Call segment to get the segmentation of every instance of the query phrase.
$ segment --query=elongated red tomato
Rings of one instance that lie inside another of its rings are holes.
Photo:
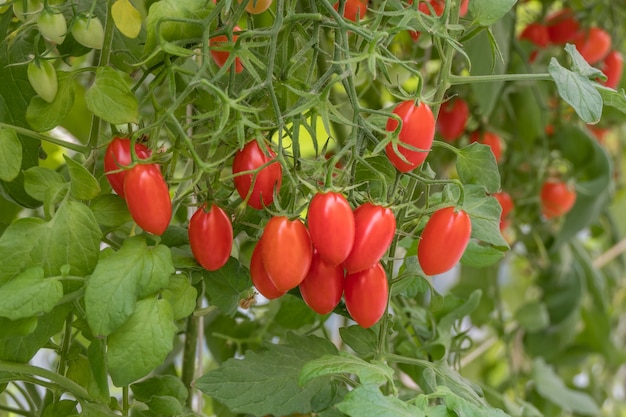
[[[226,264],[231,254],[233,239],[233,231],[230,218],[223,209],[214,204],[207,210],[206,204],[201,205],[190,219],[188,230],[189,242],[193,254],[196,260],[201,266],[210,271],[217,270]]]
[[[355,234],[354,243],[350,253],[344,263],[344,267],[349,274],[364,270],[379,262],[382,257],[389,248],[396,230],[396,219],[391,209],[387,208],[368,202],[356,208],[354,212],[355,228]]]
[[[602,71],[607,77],[606,81],[601,81],[604,85],[608,87],[613,89],[617,88],[621,80],[622,75],[623,71],[623,57],[621,53],[617,50],[613,50],[606,56],[602,62],[601,69]]]
[[[574,41],[575,46],[579,52],[588,63],[593,65],[603,59],[609,52],[611,48],[611,37],[607,31],[597,27],[591,27],[587,32],[583,32],[578,35]]]
[[[123,198],[125,197],[124,190],[124,180],[126,171],[114,172],[111,171],[117,171],[129,165],[132,161],[130,148],[131,144],[131,140],[127,138],[114,137],[107,147],[104,156],[104,169],[107,179],[116,193]],[[140,159],[148,159],[151,155],[151,151],[144,145],[140,143],[135,143],[135,154]]]
[[[124,183],[124,187],[128,209],[133,219],[139,227],[148,232],[157,235],[163,234],[167,228],[170,222],[172,214],[172,205],[167,184],[162,175],[159,166],[154,164],[144,164],[135,166],[126,172]]]
[[[437,131],[445,141],[451,142],[459,138],[464,132],[469,116],[469,109],[466,101],[461,98],[454,98],[454,99],[447,101],[442,104],[437,118],[436,127]]]
[[[256,141],[254,140],[247,143],[244,148],[238,151],[235,156],[233,162],[232,171],[235,175],[234,180],[235,186],[242,199],[246,198],[251,191],[251,194],[247,204],[256,209],[262,209],[272,203],[274,198],[274,190],[278,194],[282,180],[282,168],[279,162],[275,159],[276,155],[272,150],[268,148],[269,155],[265,154]],[[247,171],[256,171],[248,174],[236,175]]]
[[[471,142],[476,142],[488,145],[491,149],[494,155],[496,162],[499,162],[502,156],[503,145],[500,136],[492,132],[480,132],[476,131],[471,134],[470,139]]]
[[[553,13],[547,17],[545,24],[548,32],[550,42],[556,44],[565,44],[574,41],[579,32],[579,24],[575,17],[574,13],[571,9],[565,8]]]
[[[277,289],[284,292],[296,287],[302,282],[309,270],[311,264],[313,252],[311,240],[307,229],[299,219],[291,220],[284,216],[274,216],[267,223],[262,236],[263,242],[262,256],[264,266],[271,280]]]
[[[469,242],[471,231],[471,222],[470,218],[466,212],[462,210],[457,210],[453,207],[445,207],[434,212],[426,224],[421,236],[417,251],[418,259],[423,271],[428,275],[440,274],[449,270],[460,260]]]
[[[369,328],[379,321],[386,309],[388,298],[388,284],[386,274],[380,262],[376,264],[366,269],[346,276],[345,281],[344,297],[346,307],[352,319],[358,323],[362,328]]]
[[[358,16],[361,21],[365,17],[367,10],[367,0],[346,0],[345,3],[343,15],[347,20],[356,21]],[[334,5],[335,10],[339,10],[340,3],[336,2]]]
[[[548,46],[550,40],[548,30],[546,26],[538,22],[532,22],[527,25],[520,34],[519,38],[528,41],[541,48],[544,48]]]
[[[224,48],[230,41],[226,35],[219,35],[214,37],[210,38],[209,43],[212,57],[214,61],[219,67],[223,67],[227,61],[231,53]],[[235,59],[235,72],[239,73],[243,71],[243,66],[240,59],[237,56]],[[236,41],[239,35],[232,35],[232,44]],[[241,30],[237,25],[233,29],[234,32],[238,32]]]
[[[432,112],[429,106],[421,101],[417,107],[413,101],[409,100],[403,102],[396,106],[393,112],[401,118],[402,124],[399,134],[399,143],[396,152],[391,142],[386,146],[385,150],[388,157],[392,164],[401,172],[410,172],[424,162],[431,148],[434,137],[435,129],[435,120]],[[386,127],[386,131],[394,131],[397,127],[399,123],[395,118],[389,118]],[[402,145],[407,145],[415,149],[411,149]]]
[[[299,289],[303,299],[310,308],[319,314],[329,314],[338,304],[344,291],[344,270],[342,265],[332,265],[328,263],[320,257],[318,252],[314,252],[310,268],[305,278],[299,285]]]
[[[512,199],[509,193],[505,191],[501,191],[492,195],[498,202],[502,208],[500,220],[500,231],[504,230],[509,224],[508,215],[513,210],[514,204]]]
[[[308,227],[312,243],[322,259],[332,265],[339,265],[347,258],[353,246],[355,233],[355,224],[353,211],[345,197],[338,192],[317,193],[311,200],[308,209]]]
[[[562,216],[571,210],[576,200],[576,192],[569,184],[557,179],[548,179],[543,183],[540,194],[541,204],[541,210],[546,219],[550,219]]]
[[[254,248],[250,263],[250,273],[253,284],[259,293],[268,299],[275,299],[285,294],[285,292],[278,290],[271,280],[267,272],[263,263],[262,250],[262,238]]]

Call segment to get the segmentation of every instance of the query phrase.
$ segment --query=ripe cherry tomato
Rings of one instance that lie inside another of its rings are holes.
[[[262,13],[268,9],[272,5],[272,0],[249,0],[245,8],[246,11],[251,14],[258,14]],[[239,4],[244,0],[238,0]]]
[[[347,275],[345,279],[344,299],[347,310],[354,321],[364,328],[368,328],[374,325],[383,315],[387,306],[388,296],[388,284],[386,274],[381,264],[376,262],[376,264],[364,270]]]
[[[440,274],[449,270],[460,260],[469,242],[471,231],[471,222],[470,218],[466,212],[462,210],[457,210],[453,207],[445,207],[434,212],[426,224],[421,236],[417,251],[418,259],[423,271],[428,275],[433,275]]]
[[[469,109],[467,103],[461,98],[454,98],[454,99],[447,101],[442,104],[437,118],[436,127],[437,131],[444,140],[451,142],[459,138],[464,132],[469,116]]]
[[[285,294],[285,292],[278,290],[271,280],[263,264],[262,251],[262,240],[259,240],[252,253],[250,264],[250,272],[253,284],[259,293],[268,299],[275,299]]]
[[[437,16],[441,16],[445,9],[445,2],[442,0],[431,0],[427,2],[425,1],[420,1],[418,5],[418,10],[423,13],[429,16],[431,15],[431,7]],[[416,31],[410,31],[409,33],[413,40],[415,41],[419,40],[420,32]],[[413,4],[413,0],[409,0],[408,4]]]
[[[345,3],[343,16],[348,19],[352,21],[356,21],[358,16],[360,21],[364,18],[367,12],[367,0],[346,0]],[[335,10],[339,10],[339,1],[334,4]]]
[[[608,87],[613,89],[617,88],[620,82],[622,76],[623,68],[623,57],[621,53],[617,50],[613,50],[606,56],[602,62],[601,67],[602,72],[607,76],[606,81],[601,81],[604,85]]]
[[[262,254],[264,267],[277,290],[285,292],[296,287],[303,281],[309,270],[311,264],[313,252],[310,236],[304,224],[298,219],[292,221],[283,216],[274,216],[268,221],[263,233],[263,247]]]
[[[282,168],[279,162],[274,159],[276,155],[269,147],[267,156],[254,139],[245,145],[243,149],[238,151],[234,157],[232,170],[233,174],[237,174],[247,171],[258,171],[256,174],[252,173],[241,175],[235,175],[234,180],[235,186],[242,199],[246,198],[252,186],[251,194],[247,204],[256,209],[261,209],[272,204],[274,197],[274,190],[278,194],[282,180]],[[267,162],[276,161],[269,164]]]
[[[574,15],[574,12],[570,9],[565,8],[553,13],[546,18],[545,25],[546,25],[550,42],[554,44],[564,44],[572,42],[577,36],[579,32],[579,24]]]
[[[299,289],[303,299],[310,308],[319,314],[329,314],[338,304],[344,291],[344,272],[342,264],[333,266],[325,261],[320,257],[318,252],[314,252],[310,268],[305,278],[299,285]]]
[[[496,162],[500,161],[502,154],[503,145],[500,136],[492,132],[481,132],[476,131],[471,134],[470,141],[475,142],[481,143],[489,146],[493,152]]]
[[[393,239],[396,228],[396,219],[391,209],[387,208],[367,202],[356,208],[354,212],[355,226],[355,234],[354,243],[350,253],[344,263],[344,267],[349,274],[358,272],[368,268],[380,261],[382,257],[389,248]]]
[[[226,45],[230,44],[229,38],[225,35],[219,35],[214,37],[210,38],[209,43],[212,57],[214,61],[219,67],[223,67],[227,61],[231,53],[227,50],[224,50]],[[243,70],[243,66],[240,59],[237,56],[235,59],[235,72],[240,74]],[[232,43],[236,42],[238,35],[232,35]],[[237,26],[233,27],[234,32],[239,32],[241,29]]]
[[[540,194],[541,204],[541,210],[546,219],[551,219],[565,215],[573,206],[576,200],[576,193],[574,189],[566,183],[557,179],[547,179],[542,186]]]
[[[354,214],[347,200],[342,194],[333,192],[317,193],[310,201],[307,218],[309,231],[313,245],[323,260],[332,265],[340,265],[348,256],[354,243],[355,229]]]
[[[233,231],[230,218],[221,208],[213,203],[207,212],[207,207],[204,203],[194,214],[191,218],[189,223],[188,230],[189,241],[192,252],[196,260],[201,266],[210,271],[217,270],[226,264],[231,254],[233,239]]]
[[[609,52],[611,48],[611,37],[606,31],[597,27],[592,27],[586,32],[580,33],[574,41],[575,46],[579,52],[588,63],[593,65],[603,59]]]
[[[127,171],[122,171],[111,173],[113,171],[117,171],[129,165],[132,161],[130,147],[131,143],[130,139],[126,138],[114,137],[107,147],[104,158],[104,169],[106,176],[114,191],[123,198],[125,198],[124,189],[124,179]],[[145,145],[135,142],[135,154],[140,159],[147,159],[151,156],[151,152]]]
[[[504,230],[508,225],[509,221],[507,218],[509,214],[512,210],[514,206],[512,199],[509,193],[504,191],[492,194],[494,198],[496,198],[502,209],[500,220],[500,231]]]
[[[397,151],[404,156],[408,163],[403,160],[394,149],[390,142],[385,149],[387,155],[392,164],[401,172],[407,172],[411,171],[421,164],[427,157],[433,142],[435,130],[435,120],[432,112],[429,106],[421,101],[417,107],[413,100],[407,100],[397,105],[393,111],[393,113],[399,116],[402,121],[402,125],[398,137],[400,142],[397,147]],[[386,131],[394,131],[397,127],[399,123],[395,118],[389,118],[386,127]],[[407,148],[403,144],[422,150],[420,151]]]
[[[536,22],[531,22],[533,23],[528,24],[520,34],[519,39],[526,40],[541,48],[547,47],[550,41],[547,27],[540,23]]]
[[[172,215],[172,206],[167,185],[161,173],[159,166],[154,164],[144,164],[135,166],[126,172],[124,182],[124,190],[129,211],[133,219],[139,227],[148,232],[156,235],[160,235],[164,233],[168,226]]]

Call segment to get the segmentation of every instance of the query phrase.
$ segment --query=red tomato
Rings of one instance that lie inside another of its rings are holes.
[[[610,131],[609,130],[608,128],[599,127],[596,125],[588,125],[587,127],[599,143],[604,143],[606,134]]]
[[[339,265],[346,259],[350,252],[354,243],[355,229],[354,215],[349,203],[342,194],[333,192],[317,193],[310,201],[307,218],[309,231],[314,248],[318,251],[320,257],[326,262],[332,265]]]
[[[493,196],[501,206],[502,210],[500,218],[500,230],[504,230],[508,224],[508,220],[507,219],[508,215],[512,210],[514,206],[512,199],[509,193],[505,191],[500,191],[502,192],[494,193]]]
[[[437,16],[441,16],[445,9],[445,2],[442,0],[429,0],[430,7],[425,1],[420,1],[418,5],[418,10],[423,13],[430,16],[431,15],[431,6]],[[415,31],[409,31],[410,36],[412,37],[414,41],[418,41],[421,32]],[[413,4],[413,0],[409,0],[409,4]]]
[[[622,76],[623,68],[623,56],[619,51],[613,50],[605,57],[602,63],[601,68],[602,71],[607,77],[606,81],[601,81],[601,83],[610,88],[616,89],[619,85]]]
[[[566,183],[557,179],[548,179],[542,186],[540,194],[541,204],[541,210],[546,219],[551,219],[565,215],[573,206],[576,200],[576,191]]]
[[[225,35],[219,35],[209,39],[210,50],[212,57],[215,62],[219,67],[223,67],[230,56],[230,51],[224,50],[226,45],[230,44],[229,38]],[[235,60],[235,72],[239,73],[243,71],[243,66],[240,59],[237,57]],[[234,44],[238,37],[237,35],[232,35],[232,43]],[[237,25],[232,29],[236,32],[239,32],[241,30]],[[253,0],[250,1],[251,4]]]
[[[401,172],[407,172],[411,171],[420,165],[427,157],[433,142],[435,130],[435,120],[432,112],[429,106],[422,102],[416,106],[413,100],[407,100],[396,106],[393,113],[399,116],[402,121],[402,125],[399,134],[399,143],[396,150],[409,162],[404,161],[393,148],[392,143],[388,144],[385,149],[387,155],[392,164]],[[386,127],[386,131],[394,131],[397,127],[399,123],[395,118],[389,118]],[[407,148],[403,144],[422,150],[420,151]]]
[[[609,52],[611,48],[611,38],[608,32],[602,29],[596,27],[592,27],[586,32],[580,33],[574,41],[575,46],[579,52],[588,63],[593,65],[603,59]]]
[[[168,186],[161,173],[159,166],[154,164],[144,164],[135,166],[126,172],[124,183],[124,187],[128,209],[133,219],[139,227],[148,232],[156,235],[160,235],[164,233],[168,226],[172,215],[172,206],[169,193]]]
[[[333,266],[325,261],[320,257],[318,252],[314,252],[310,268],[305,278],[299,285],[299,289],[303,299],[310,308],[319,314],[328,314],[337,306],[343,293],[344,285],[344,272],[342,264]]]
[[[262,253],[264,266],[271,280],[277,289],[284,292],[296,287],[303,281],[309,270],[311,264],[313,252],[310,236],[304,224],[298,219],[292,221],[283,216],[274,216],[268,221],[263,233],[263,248]]]
[[[126,171],[122,171],[114,173],[110,172],[119,170],[129,165],[132,161],[130,147],[131,143],[130,139],[126,138],[114,137],[107,147],[104,158],[104,169],[107,179],[116,193],[124,199],[124,180]],[[151,155],[151,151],[144,145],[140,143],[135,143],[135,154],[140,159],[148,159]]]
[[[348,274],[358,272],[368,268],[380,261],[382,257],[389,248],[393,239],[396,228],[396,219],[391,209],[387,208],[367,202],[356,208],[354,212],[355,228],[355,234],[354,243],[350,253],[344,262],[344,266]]]
[[[233,174],[237,174],[248,171],[258,171],[256,176],[252,173],[240,175],[235,175],[234,180],[235,186],[242,199],[246,198],[252,186],[251,194],[247,204],[256,209],[261,209],[272,204],[274,197],[274,190],[278,194],[282,180],[282,168],[279,162],[274,159],[276,155],[269,147],[267,156],[254,139],[245,145],[243,149],[238,151],[234,157],[232,170]],[[276,161],[268,164],[272,160]]]
[[[503,145],[502,144],[502,140],[499,135],[491,132],[484,132],[480,133],[476,131],[471,134],[470,141],[475,142],[481,143],[489,146],[494,154],[496,162],[500,161],[502,154]]]
[[[345,287],[344,294],[345,304],[348,311],[353,320],[357,322],[362,328],[368,328],[374,325],[383,315],[387,306],[388,296],[388,284],[386,274],[381,264],[376,262],[376,264],[364,270],[347,275],[345,279]]]
[[[272,5],[272,0],[249,0],[245,8],[246,11],[251,14],[258,14],[262,13],[268,9]],[[243,0],[238,0],[239,3],[242,3]]]
[[[367,0],[345,0],[345,3],[343,15],[347,20],[356,21],[358,16],[360,21],[365,17],[367,10]],[[339,1],[334,4],[334,10],[339,10],[340,3]]]
[[[467,103],[461,98],[455,98],[442,104],[437,118],[436,127],[437,131],[445,141],[451,142],[459,138],[464,132],[469,115],[469,109]]]
[[[417,251],[418,259],[423,271],[428,275],[433,275],[440,274],[449,270],[460,260],[469,242],[471,234],[471,222],[470,218],[466,212],[462,210],[457,210],[453,207],[447,207],[435,211],[427,222],[421,236]]]
[[[263,264],[262,251],[262,240],[259,240],[253,251],[250,263],[250,273],[253,284],[259,293],[268,299],[275,299],[285,294],[285,292],[278,290],[271,280]]]
[[[564,44],[572,42],[577,36],[579,32],[579,24],[574,15],[574,12],[570,9],[563,9],[549,15],[546,20],[545,23],[547,29],[550,42],[556,44]]]
[[[201,266],[210,271],[215,271],[222,267],[228,260],[231,254],[233,239],[233,231],[230,218],[221,208],[213,204],[207,212],[205,203],[194,213],[190,220],[188,228],[188,233],[191,250],[196,260]]]
[[[528,24],[520,34],[519,39],[526,40],[541,48],[547,47],[549,42],[549,36],[547,28],[543,24],[536,22]]]

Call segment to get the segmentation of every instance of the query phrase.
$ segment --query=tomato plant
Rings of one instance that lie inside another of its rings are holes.
[[[307,215],[309,231],[312,243],[322,259],[332,265],[339,265],[347,258],[353,246],[355,233],[355,224],[353,211],[345,197],[341,193],[331,192],[317,193],[310,201]]]
[[[211,55],[214,61],[219,67],[223,67],[229,59],[231,52],[225,49],[230,45],[230,39],[225,35],[218,35],[210,38],[209,43],[211,50]],[[241,73],[244,69],[239,57],[236,57],[234,61],[235,71],[237,73]],[[233,43],[237,41],[239,35],[233,34],[232,39]],[[234,32],[240,32],[241,30],[237,25],[233,29]],[[251,0],[248,5],[252,4]]]
[[[428,275],[434,275],[446,272],[459,262],[469,242],[472,226],[469,215],[463,210],[450,206],[435,211],[428,220],[421,235],[417,253],[418,259],[423,271]]]
[[[609,33],[602,29],[597,27],[592,27],[587,31],[579,33],[574,41],[574,43],[579,52],[588,63],[595,64],[603,59],[610,51],[612,42]]]
[[[623,70],[623,56],[619,51],[613,50],[607,54],[601,64],[601,70],[607,77],[606,81],[601,82],[605,85],[610,88],[614,88],[614,89],[618,87],[622,76]]]
[[[250,273],[252,282],[257,291],[267,299],[275,299],[280,297],[285,294],[285,291],[278,290],[272,281],[265,268],[263,261],[263,257],[262,240],[259,240],[253,250],[250,262]]]
[[[537,46],[541,48],[547,47],[550,40],[548,31],[547,27],[543,24],[538,22],[532,22],[527,25],[520,34],[519,38],[526,40]]]
[[[272,5],[272,0],[249,0],[246,5],[245,9],[248,13],[253,14],[258,14],[262,13],[268,9]],[[238,0],[239,4],[244,0]]]
[[[361,20],[365,18],[367,11],[367,0],[345,0],[343,12],[343,16],[347,19],[353,21]],[[339,10],[340,3],[338,0],[334,5],[335,10]]]
[[[104,40],[104,29],[99,17],[91,15],[82,15],[75,18],[70,29],[72,35],[75,40],[81,44],[89,48],[102,49]]]
[[[114,137],[107,146],[104,156],[104,169],[107,179],[115,192],[121,197],[125,198],[124,187],[124,181],[127,170],[121,170],[131,164],[132,160],[131,149],[131,140],[127,138]],[[140,159],[147,159],[151,156],[151,152],[146,146],[141,143],[135,142],[134,148],[136,157]]]
[[[172,215],[172,204],[170,199],[168,186],[165,181],[158,165],[152,164],[139,164],[125,172],[124,181],[124,193],[130,214],[139,227],[148,232],[157,235],[162,235],[169,225]]]
[[[310,308],[319,314],[328,314],[339,304],[344,290],[344,270],[342,265],[333,265],[327,262],[320,256],[319,252],[315,251],[311,263],[309,270],[305,278],[299,285],[299,289],[303,299]]]
[[[345,281],[345,287],[344,294],[346,307],[352,318],[355,321],[363,328],[369,328],[378,322],[385,312],[387,306],[388,292],[388,287],[387,277],[384,269],[379,262],[365,269],[357,272],[347,274]]]
[[[35,61],[31,61],[28,65],[27,73],[29,82],[32,87],[41,98],[50,103],[53,101],[56,96],[58,89],[58,83],[56,70],[51,62],[47,60],[37,60]]]
[[[282,180],[282,168],[279,162],[275,159],[276,155],[271,149],[267,149],[267,155],[257,142],[253,140],[247,143],[244,148],[238,151],[233,159],[232,170],[234,177],[235,186],[242,199],[247,200],[248,205],[256,209],[261,209],[271,204],[274,199],[274,192],[278,193]],[[249,171],[255,172],[245,173]]]
[[[43,9],[39,14],[37,18],[37,27],[41,34],[52,42],[58,44],[62,44],[68,31],[66,19],[60,11],[56,11],[48,7]]]
[[[550,42],[556,44],[563,44],[570,43],[575,40],[579,33],[580,27],[579,22],[578,22],[572,9],[564,8],[555,12],[554,12],[547,16],[545,23],[548,33]]]
[[[501,160],[503,149],[503,143],[501,138],[497,133],[487,131],[483,132],[475,131],[470,136],[471,142],[477,142],[486,145],[490,147],[494,155],[496,162],[498,162]]]
[[[401,103],[394,108],[393,113],[399,117],[402,123],[398,136],[398,143],[396,146],[392,141],[387,145],[385,149],[387,156],[394,166],[401,172],[410,172],[424,162],[429,152],[434,138],[435,128],[435,120],[432,112],[429,106],[422,102],[416,105],[413,101],[409,100]],[[395,131],[399,124],[398,120],[394,118],[389,118],[386,125],[386,131]]]
[[[348,273],[355,273],[370,267],[380,261],[382,257],[388,250],[396,231],[396,221],[392,210],[370,202],[366,202],[355,209],[354,212],[355,234],[353,246],[348,256],[344,262],[344,266]]]
[[[576,192],[568,183],[555,179],[548,179],[543,184],[540,191],[541,211],[546,219],[558,218],[566,214],[573,206],[576,200]]]
[[[191,218],[188,227],[188,232],[190,247],[195,258],[200,265],[210,271],[214,271],[224,266],[230,257],[233,243],[233,232],[230,218],[226,212],[221,208],[214,204],[208,209],[206,204],[202,204],[196,211]]]
[[[497,200],[500,205],[502,210],[500,218],[500,230],[504,230],[508,225],[510,220],[508,219],[509,215],[514,208],[514,204],[512,199],[509,193],[505,191],[499,191],[501,192],[494,193],[493,196]]]
[[[437,116],[436,129],[440,136],[445,140],[451,142],[459,138],[464,132],[469,116],[469,108],[466,101],[461,98],[454,98],[443,103]]]

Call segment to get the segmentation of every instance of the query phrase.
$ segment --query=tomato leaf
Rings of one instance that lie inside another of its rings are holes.
[[[57,172],[47,168],[41,167],[30,167],[24,174],[24,185],[27,193],[38,201],[46,201],[47,197],[63,188],[67,185],[65,178]]]
[[[506,253],[491,246],[483,245],[471,239],[461,259],[461,264],[479,268],[489,266],[501,260]]]
[[[475,21],[482,26],[490,26],[504,17],[511,9],[518,0],[500,0],[496,1],[492,0],[473,0],[469,2],[469,9]]]
[[[612,107],[618,110],[623,113],[626,113],[626,95],[623,89],[619,91],[614,90],[599,84],[595,84],[596,89],[598,90],[603,100],[604,105]]]
[[[70,192],[74,198],[84,200],[90,200],[97,196],[101,191],[99,183],[93,175],[83,166],[81,164],[65,154],[63,155],[67,165],[71,182]]]
[[[348,353],[341,352],[337,355],[326,355],[318,359],[307,362],[303,367],[300,373],[298,381],[300,385],[305,385],[312,380],[321,376],[348,374],[357,375],[361,384],[374,384],[379,386],[388,382],[393,385],[393,370],[387,365],[381,362],[368,362],[358,357]]]
[[[97,116],[108,122],[113,124],[136,123],[138,120],[138,103],[137,99],[129,87],[126,79],[117,71],[110,67],[105,66],[97,68],[94,84],[89,88],[85,94],[86,107]]]
[[[477,143],[473,143],[460,150],[457,154],[457,159],[456,166],[459,177],[464,184],[472,184],[481,185],[487,192],[492,193],[497,192],[500,188],[500,177],[496,161],[491,148],[487,145]]]
[[[144,402],[149,402],[154,395],[167,396],[175,399],[182,404],[184,404],[189,394],[187,389],[180,379],[172,375],[158,375],[131,385],[131,388],[135,399]]]
[[[223,267],[216,271],[203,271],[203,275],[206,283],[205,291],[211,303],[219,308],[223,314],[230,315],[235,314],[240,300],[248,289],[252,286],[248,271],[235,259],[231,257]]]
[[[111,14],[117,28],[123,35],[129,38],[135,38],[140,34],[142,23],[142,17],[138,10],[127,0],[116,0],[111,7]]]
[[[497,249],[503,251],[508,250],[509,246],[505,239],[503,238],[499,228],[501,209],[500,205],[495,198],[486,196],[483,188],[478,185],[470,184],[465,187],[465,196],[463,208],[470,216],[472,223],[472,237],[493,246]]]
[[[99,224],[106,227],[116,228],[131,220],[131,217],[124,200],[118,196],[113,194],[104,194],[96,197],[91,201],[91,207]]]
[[[491,407],[485,404],[479,404],[469,401],[454,393],[449,387],[443,386],[438,386],[434,393],[426,395],[430,399],[438,399],[443,400],[447,409],[454,412],[458,416],[470,416],[493,417],[506,417],[510,416],[499,409]]]
[[[427,415],[424,412],[414,405],[409,404],[395,397],[383,395],[376,385],[362,385],[349,392],[341,402],[335,405],[338,410],[350,417],[360,417],[364,416],[379,417],[393,416],[396,417],[422,417]]]
[[[354,324],[353,326],[343,327],[339,328],[341,339],[357,353],[362,356],[373,355],[377,349],[377,334],[370,328],[366,329]]]
[[[286,337],[287,344],[278,345],[268,344],[266,349],[260,352],[247,351],[243,359],[228,359],[220,368],[210,371],[195,381],[195,387],[206,394],[223,403],[232,411],[238,413],[249,413],[257,415],[289,415],[297,412],[307,413],[312,411],[311,401],[320,393],[325,391],[331,382],[325,377],[313,380],[304,387],[298,386],[298,379],[301,369],[305,363],[328,354],[336,354],[337,350],[333,344],[326,340],[315,336],[300,336],[290,333]],[[230,381],[227,385],[223,381]]]
[[[7,181],[11,181],[15,179],[20,172],[22,163],[22,146],[20,141],[14,130],[3,128],[0,131],[0,180]]]
[[[594,79],[600,77],[605,77],[601,70],[590,65],[583,57],[579,52],[574,45],[568,43],[565,47],[565,51],[569,54],[572,61],[571,70],[586,77]]]
[[[44,278],[44,270],[40,267],[34,267],[25,271],[0,287],[0,299],[4,300],[0,306],[0,316],[15,320],[50,312],[63,295],[63,287],[60,281],[53,279]]]
[[[74,104],[75,96],[75,89],[74,82],[69,73],[65,71],[57,71],[58,81],[58,90],[54,100],[50,103],[38,96],[34,96],[30,101],[26,113],[26,119],[34,131],[43,132],[51,130],[61,124],[70,112]]]
[[[126,322],[107,338],[107,362],[112,381],[118,387],[127,385],[145,376],[163,362],[168,353],[172,350],[174,336],[177,329],[173,322],[173,314],[170,304],[165,300],[154,298],[149,298],[138,301],[135,309]]]
[[[552,58],[548,67],[549,72],[555,83],[560,96],[569,104],[571,105],[582,120],[587,123],[596,123],[601,119],[603,102],[601,95],[594,86],[594,83],[580,73],[574,72],[563,67],[559,63],[556,58]]]

